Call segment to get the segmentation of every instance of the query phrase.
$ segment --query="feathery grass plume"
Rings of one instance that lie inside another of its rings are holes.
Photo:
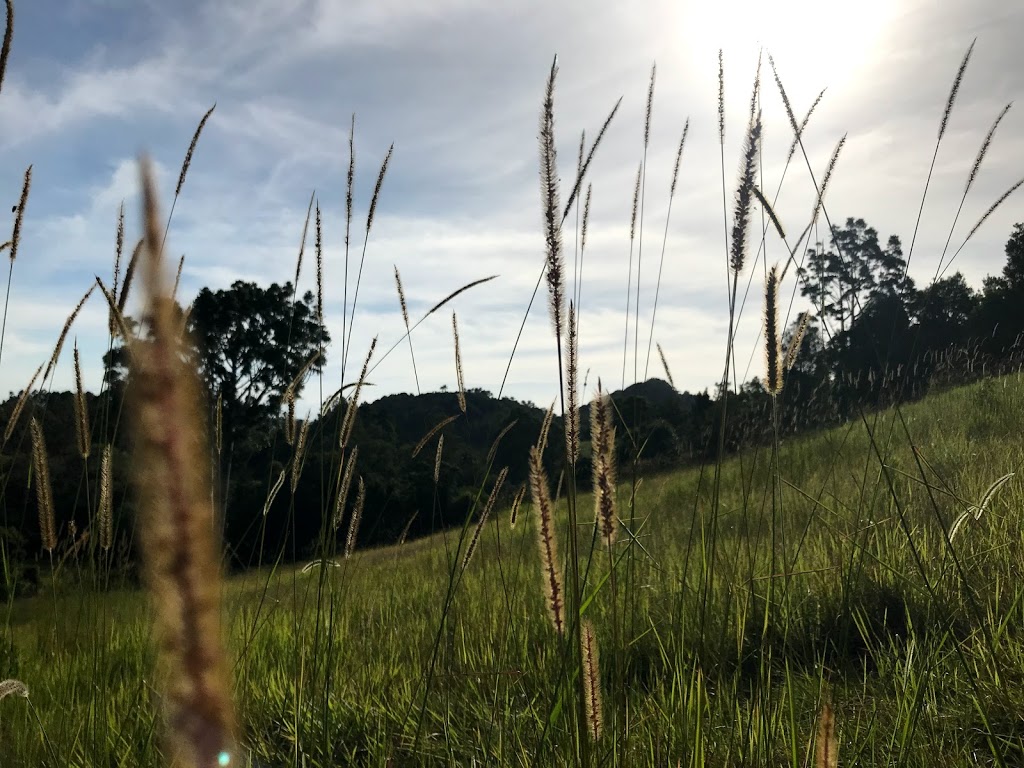
[[[122,200],[118,214],[118,221],[115,244],[115,258],[113,270],[113,282],[112,292],[115,297],[118,292],[121,273],[121,264],[123,256],[124,240],[124,204]],[[113,309],[111,309],[108,319],[108,326],[110,335],[113,336],[116,332],[116,323],[113,314]]]
[[[345,242],[346,254],[350,244],[351,223],[352,219],[354,196],[353,192],[354,184],[355,155],[354,146],[354,135],[355,113],[351,115],[349,139],[348,141],[350,155],[346,179],[346,221]]]
[[[0,700],[9,696],[13,695],[26,698],[30,695],[27,686],[19,680],[13,679],[7,679],[0,682]]]
[[[502,440],[513,427],[518,423],[518,419],[514,419],[501,430],[492,443],[489,449],[484,465],[489,466],[495,457],[499,445]]]
[[[112,470],[112,449],[109,444],[104,446],[101,464],[100,493],[98,513],[99,533],[99,540],[102,550],[109,550],[113,543],[113,516],[112,511],[113,505]]]
[[[0,46],[0,91],[2,87],[13,36],[14,10],[12,0],[5,0],[6,10],[6,23],[2,46]]]
[[[541,427],[536,445],[542,456],[547,446],[548,435],[553,418],[555,401],[553,400],[542,421]]]
[[[201,134],[209,118],[216,107],[216,103],[207,111],[202,117],[191,140],[181,167],[178,181],[175,189],[174,198],[180,196],[192,159],[196,147]]]
[[[838,739],[836,734],[834,713],[831,705],[827,700],[823,702],[819,716],[816,746],[815,768],[838,768]]]
[[[583,676],[582,683],[584,687],[585,701],[585,712],[587,720],[587,730],[592,740],[596,742],[600,739],[603,728],[603,714],[599,657],[599,651],[595,632],[591,621],[587,619],[581,619],[581,651],[583,663]]]
[[[787,156],[787,164],[791,161],[802,138],[805,132],[810,119],[825,94],[826,89],[822,89],[817,96],[808,110],[798,127],[790,146]]]
[[[91,434],[89,426],[88,410],[82,380],[79,351],[75,340],[73,353],[76,389],[73,404],[75,418],[76,436],[80,455],[84,459],[88,458],[90,451],[90,442]]]
[[[126,269],[120,295],[118,297],[117,306],[118,311],[123,314],[133,281],[136,268],[142,249],[144,240],[140,239],[136,244],[134,248]]]
[[[591,403],[592,482],[595,510],[595,520],[607,545],[611,545],[615,539],[617,518],[615,509],[616,465],[614,454],[615,444],[615,431],[612,420],[612,406],[609,395],[603,392],[599,381],[597,391]]]
[[[976,41],[976,37],[968,48],[960,64],[945,106],[938,133],[938,140],[941,141],[947,128],[948,122],[950,116]]]
[[[356,500],[353,510],[349,525],[344,552],[345,559],[350,558],[354,551],[358,532],[365,503],[366,493],[365,484],[361,475],[358,479],[358,487]]]
[[[644,128],[644,148],[646,149],[649,143],[651,119],[652,115],[653,99],[656,75],[656,63],[652,64],[647,95]]]
[[[313,191],[308,204],[300,241],[300,245],[296,260],[295,285],[294,291],[298,290],[299,279],[301,274],[301,270],[308,233],[308,227],[312,213],[316,193]]]
[[[779,286],[778,271],[777,263],[769,271],[766,279],[765,296],[765,336],[766,388],[769,394],[775,397],[781,393],[783,384],[782,358],[778,322],[778,290]]]
[[[406,329],[406,337],[408,340],[417,392],[420,393],[420,386],[411,335],[411,331],[408,311],[406,299],[399,271],[397,265],[393,265],[395,278],[403,321]]]
[[[16,259],[21,235],[24,213],[31,186],[31,179],[33,166],[29,165],[25,172],[22,190],[16,212],[15,221],[13,227],[9,256],[9,260],[13,263]]]
[[[139,533],[146,578],[153,605],[164,713],[166,756],[171,764],[187,766],[222,765],[234,759],[235,724],[231,698],[230,670],[224,648],[220,616],[221,579],[214,533],[214,513],[201,408],[202,390],[196,372],[178,355],[177,323],[169,294],[153,172],[148,158],[140,159],[145,249],[141,264],[152,321],[152,339],[135,350],[131,409],[135,435],[134,449],[135,481],[139,504]]]
[[[686,118],[677,151],[674,164],[670,188],[670,200],[675,196],[681,163],[681,158],[688,135],[690,120]]]
[[[518,516],[521,505],[526,492],[526,486],[525,484],[520,487],[515,496],[512,503],[509,522],[510,528],[514,528],[518,519]]]
[[[475,280],[459,288],[448,295],[432,307],[417,324],[429,316],[462,293],[472,288],[497,278],[500,275],[493,275],[487,277]]]
[[[282,469],[279,474],[266,499],[263,507],[262,516],[266,518],[272,506],[286,479],[286,470]]]
[[[781,80],[772,54],[769,53],[768,60],[788,118],[792,129],[794,133],[794,146],[799,140],[801,129],[796,122],[795,113]],[[793,155],[791,151],[790,157]]]
[[[567,342],[568,352],[566,366],[566,385],[567,393],[565,420],[565,431],[567,458],[573,465],[578,461],[580,444],[579,437],[578,382],[578,348],[577,327],[574,304],[570,299],[567,321]]]
[[[784,371],[790,371],[795,362],[796,358],[809,325],[811,315],[810,311],[805,311],[801,313],[796,330],[785,353],[785,357],[782,366]]]
[[[306,417],[298,431],[292,463],[291,476],[291,492],[294,496],[296,492],[303,465],[305,451],[307,442],[309,427],[311,422],[310,413]]]
[[[664,353],[662,348],[660,342],[656,344],[660,359],[669,384],[674,388],[675,387],[673,378]]]
[[[126,319],[117,305],[117,301],[113,293],[108,290],[101,279],[97,276],[94,280],[108,304],[109,313],[114,321],[114,327],[117,333],[119,333],[124,341],[130,358],[133,348],[131,342],[135,339],[134,335],[127,325]]]
[[[1012,102],[1006,104],[997,117],[991,126],[980,148],[966,183],[964,192],[965,196],[973,184],[978,173],[983,160],[990,146],[997,128],[1002,120],[1008,112],[1012,105]]]
[[[419,510],[416,510],[410,517],[403,528],[398,540],[397,545],[399,548],[406,542],[409,532],[413,523],[419,514]]]
[[[381,167],[377,178],[373,194],[371,198],[368,214],[366,228],[367,236],[371,230],[380,193],[386,172],[393,153],[394,144],[392,143],[389,148]]]
[[[546,276],[548,287],[551,318],[556,339],[561,340],[564,323],[564,269],[562,253],[561,224],[558,214],[560,209],[559,200],[556,150],[555,146],[553,105],[555,80],[557,72],[557,56],[553,61],[547,84],[541,113],[539,142],[540,146],[540,165],[541,196],[546,250]]]
[[[845,145],[847,137],[845,133],[840,139],[834,149],[824,175],[816,201],[810,225],[812,227],[816,224],[821,210],[826,192],[840,153]]]
[[[285,424],[285,440],[287,445],[292,445],[295,437],[295,393],[293,388],[287,388],[285,395],[285,399],[287,407],[287,414]]]
[[[634,188],[634,192],[632,200],[630,232],[630,241],[633,242],[635,238],[636,226],[638,211],[638,207],[640,195],[640,187],[642,176],[643,166],[641,162],[638,166]]]
[[[961,249],[974,235],[992,213],[1011,195],[1020,187],[1024,184],[1024,177],[1005,192],[993,203],[972,228],[961,246]]]
[[[768,214],[770,220],[774,226],[781,239],[785,242],[786,236],[785,231],[773,208],[764,196],[759,187],[755,184],[752,189],[755,196],[765,212]]]
[[[731,243],[730,265],[736,274],[742,272],[746,256],[747,234],[749,223],[751,202],[756,174],[762,126],[760,113],[758,111],[749,124],[745,139],[739,184],[736,193]],[[754,100],[757,94],[757,84],[755,83]]]
[[[500,471],[475,528],[462,562],[462,570],[466,569],[477,547],[481,535],[488,520],[498,495],[506,479],[508,472],[508,467],[503,467]]]
[[[172,300],[176,296],[182,274],[185,257],[183,253],[179,260],[179,261],[171,293]]]
[[[36,487],[37,503],[41,541],[43,548],[52,553],[57,544],[55,517],[48,458],[43,431],[38,421],[33,417],[30,422],[34,479]]]
[[[348,400],[339,440],[339,447],[344,451],[351,436],[359,404],[359,397],[366,378],[368,368],[377,343],[376,335],[372,341],[352,397]]]
[[[316,309],[318,322],[323,323],[323,248],[322,219],[321,210],[317,199],[315,211],[315,247],[316,269]]]
[[[721,47],[718,52],[718,124],[720,145],[724,145],[725,127],[724,87],[724,71],[723,52]]]
[[[603,138],[612,120],[616,114],[622,101],[622,97],[620,97],[606,118],[587,154],[586,158],[579,170],[579,173],[562,214],[562,221],[567,217],[578,194],[595,153]]]
[[[215,410],[215,446],[218,456],[222,454],[223,425],[223,391],[221,388],[218,392]]]
[[[592,184],[588,183],[581,226],[581,237],[580,246],[581,256],[585,249],[590,215],[590,210],[592,195]]]
[[[456,315],[453,311],[452,320],[455,354],[455,360],[457,379],[457,396],[459,407],[462,413],[466,413],[467,409],[463,372],[460,349],[459,336]]]
[[[333,525],[335,529],[339,528],[343,519],[351,486],[351,483],[358,458],[359,447],[355,446],[349,455],[348,459],[344,466],[344,472],[338,489],[333,520]]]
[[[27,385],[21,393],[17,401],[6,426],[3,438],[4,445],[8,442],[27,402],[31,394],[32,388],[43,369],[43,365],[40,365]]]
[[[415,447],[412,453],[414,459],[436,433],[460,417],[461,413],[444,418],[432,427],[420,440]]]
[[[1010,472],[999,478],[991,484],[984,494],[978,505],[970,507],[957,518],[950,530],[949,537],[950,541],[952,541],[965,522],[973,515],[975,520],[979,520],[982,516],[997,491],[1009,480],[1016,474],[1014,472]]]
[[[558,559],[554,528],[553,505],[549,494],[548,481],[543,465],[541,452],[536,445],[530,449],[529,466],[529,477],[532,501],[538,513],[538,542],[541,558],[541,569],[545,592],[545,601],[549,616],[558,635],[565,635],[565,617],[564,592],[561,575],[558,570]]]
[[[57,363],[68,333],[77,316],[97,285],[93,284],[85,293],[75,308],[67,318],[50,359],[47,364],[43,377],[44,380],[47,379]]]
[[[12,244],[10,240],[0,243],[0,253],[10,248]]]
[[[438,483],[443,451],[444,439],[443,433],[438,440],[435,456],[433,479],[435,485]]]
[[[577,172],[577,178],[579,178],[582,173],[584,159],[584,155],[586,134],[585,130],[581,131],[580,142],[578,153]]]

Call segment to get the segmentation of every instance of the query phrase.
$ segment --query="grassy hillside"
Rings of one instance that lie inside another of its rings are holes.
[[[634,493],[627,466],[621,468],[617,502],[625,527],[609,551],[594,534],[591,496],[580,497],[579,532],[584,608],[599,647],[603,734],[593,743],[597,764],[708,765],[806,765],[812,754],[824,701],[832,702],[841,765],[1014,765],[1024,760],[1024,639],[1022,485],[1015,476],[986,496],[994,481],[1019,470],[1024,452],[1024,377],[1010,376],[957,389],[817,435],[739,456],[721,466],[718,519],[713,519],[714,466],[642,480]],[[251,572],[228,582],[225,594],[238,716],[251,765],[549,765],[574,763],[571,665],[545,611],[534,509],[525,500],[514,529],[507,509],[492,513],[469,564],[462,569],[471,527],[393,548],[360,552],[336,565]],[[0,700],[0,735],[5,765],[157,765],[158,759],[146,596],[139,591],[44,594],[8,605],[0,624],[0,678],[17,677],[29,686],[30,697]],[[560,508],[557,529],[559,552],[568,551],[566,519]],[[971,507],[982,507],[951,536],[950,528]]]

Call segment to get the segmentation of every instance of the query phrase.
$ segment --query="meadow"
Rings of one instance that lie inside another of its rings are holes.
[[[303,512],[322,520],[317,557],[300,563],[270,543],[246,572],[226,576],[215,505],[221,447],[220,400],[203,391],[163,244],[208,112],[189,146],[168,216],[163,217],[148,160],[141,158],[143,238],[130,265],[144,295],[146,334],[124,317],[124,295],[97,281],[110,312],[110,333],[126,350],[129,374],[123,427],[133,435],[131,468],[100,467],[91,539],[57,540],[45,437],[32,414],[10,416],[31,449],[43,551],[38,592],[26,598],[8,589],[0,623],[0,763],[5,766],[442,766],[862,766],[1015,765],[1024,762],[1024,540],[1020,523],[1024,377],[1012,373],[934,392],[918,402],[900,402],[904,381],[890,377],[878,408],[859,407],[846,423],[793,436],[780,430],[778,407],[801,347],[801,334],[782,340],[779,284],[820,218],[832,228],[824,193],[842,143],[816,189],[817,202],[804,233],[791,244],[758,183],[761,84],[755,85],[724,251],[731,287],[717,454],[686,469],[640,473],[645,436],[598,384],[580,384],[576,328],[590,194],[585,175],[615,109],[587,150],[581,141],[574,186],[560,189],[554,133],[556,67],[553,63],[541,103],[539,137],[545,285],[560,396],[526,455],[528,486],[509,507],[499,501],[509,467],[496,466],[494,444],[463,525],[388,546],[362,548],[357,540],[366,492],[351,439],[374,349],[334,407],[341,418],[331,435],[297,433],[294,406],[274,417],[293,454],[289,470],[297,477],[307,440],[330,440],[336,448],[324,506]],[[771,440],[726,453],[733,321],[745,304],[739,288],[770,225],[785,243],[790,259],[769,270],[748,311],[764,311],[764,394]],[[111,471],[131,471],[136,561],[112,558]],[[423,437],[438,481],[446,421]],[[568,223],[581,205],[581,229],[571,273]],[[84,457],[94,449],[82,404],[76,418]],[[938,134],[940,144],[970,51],[955,78]],[[793,153],[800,162],[802,129],[776,79],[794,130]],[[20,212],[9,244],[12,273],[22,221]],[[0,551],[5,584],[16,570],[6,548]],[[284,468],[263,509],[288,488]],[[634,448],[632,463],[616,456],[622,437]],[[385,159],[370,207],[367,237],[387,163]],[[556,442],[561,450],[557,476],[547,461]],[[765,211],[765,230],[755,232],[754,205]],[[11,47],[11,0],[3,60]],[[580,425],[583,390],[590,424]],[[72,314],[50,362],[58,359]],[[29,170],[19,208],[31,190]]]

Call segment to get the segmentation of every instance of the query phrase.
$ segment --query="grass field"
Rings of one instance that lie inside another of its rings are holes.
[[[994,480],[1021,467],[1024,379],[1012,375],[940,394],[902,410],[916,458],[893,411],[780,446],[777,465],[770,450],[747,453],[723,465],[717,534],[709,517],[711,476],[696,469],[644,480],[638,489],[635,571],[613,591],[600,538],[590,562],[593,526],[581,512],[580,549],[585,565],[584,608],[599,640],[605,733],[594,743],[599,764],[704,765],[806,765],[825,699],[833,706],[841,765],[1013,765],[1024,759],[1024,674],[1024,544],[1019,515],[1024,493],[1013,477],[948,540],[955,518],[982,500]],[[563,679],[571,674],[543,604],[533,510],[524,509],[514,530],[506,510],[493,516],[468,567],[462,572],[457,530],[396,548],[360,552],[337,567],[252,572],[228,581],[224,589],[239,718],[252,765],[574,765],[576,756]],[[11,672],[30,687],[30,697],[2,701],[0,731],[6,765],[156,765],[158,759],[145,593],[126,590],[42,596],[9,605],[0,635],[11,654]],[[620,503],[628,504],[629,488],[620,486]]]

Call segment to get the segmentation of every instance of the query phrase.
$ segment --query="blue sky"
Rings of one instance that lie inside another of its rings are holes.
[[[536,135],[542,91],[553,54],[560,57],[555,120],[565,198],[582,129],[591,138],[619,95],[623,104],[592,167],[593,209],[582,285],[581,368],[618,387],[622,376],[625,288],[629,275],[629,218],[634,174],[641,159],[644,103],[651,63],[658,67],[646,179],[640,283],[640,379],[643,375],[675,148],[685,119],[692,121],[667,236],[654,340],[662,344],[680,389],[710,388],[721,370],[727,321],[717,111],[717,49],[725,49],[727,113],[725,168],[729,196],[733,194],[749,94],[760,44],[772,51],[797,112],[803,112],[821,88],[829,88],[807,132],[805,146],[819,176],[839,136],[849,136],[826,202],[834,222],[862,216],[884,236],[899,234],[908,248],[942,110],[959,61],[973,38],[979,38],[939,158],[910,267],[919,285],[931,280],[978,146],[1002,106],[1024,94],[1024,63],[1019,45],[1024,9],[1000,0],[867,0],[854,11],[839,3],[786,0],[766,10],[755,2],[579,3],[363,0],[193,0],[165,4],[149,0],[18,1],[13,50],[0,98],[0,198],[16,203],[25,166],[34,164],[33,182],[12,288],[0,374],[0,392],[19,391],[51,351],[67,314],[98,274],[110,280],[117,209],[125,201],[129,243],[139,231],[136,156],[146,150],[156,161],[166,211],[194,125],[211,104],[218,103],[197,150],[167,241],[171,260],[185,253],[182,298],[244,278],[266,284],[292,279],[307,201],[315,190],[324,213],[327,322],[337,342],[341,336],[345,177],[349,118],[356,113],[356,243],[361,245],[368,202],[380,163],[392,142],[396,145],[369,241],[350,358],[357,368],[374,334],[385,351],[403,332],[391,270],[399,266],[414,319],[456,287],[487,274],[501,277],[464,295],[418,328],[413,341],[423,390],[455,385],[450,308],[459,314],[466,384],[497,392],[543,257]],[[982,212],[1024,173],[1024,104],[1005,118],[952,237],[956,247]],[[539,300],[530,316],[504,392],[545,405],[557,394],[558,380],[546,303]],[[1003,247],[1014,222],[1024,220],[1024,198],[1010,197],[954,262],[973,286],[1003,267]],[[775,191],[792,134],[767,67],[762,100],[765,123],[763,188]],[[104,307],[94,295],[71,330],[82,350],[87,388],[98,390],[106,340]],[[791,234],[804,229],[815,197],[806,169],[795,162],[788,170],[775,208]],[[759,374],[760,279],[765,267],[750,257],[755,286],[737,335],[741,377]],[[373,373],[370,399],[416,386],[404,343]],[[70,350],[58,366],[52,388],[72,386]],[[325,388],[340,378],[340,347],[329,354]],[[766,244],[769,264],[784,256],[782,243],[770,232]],[[301,288],[314,288],[312,260],[306,259]],[[566,224],[567,257],[571,265],[574,224]],[[649,375],[662,375],[654,353]]]

